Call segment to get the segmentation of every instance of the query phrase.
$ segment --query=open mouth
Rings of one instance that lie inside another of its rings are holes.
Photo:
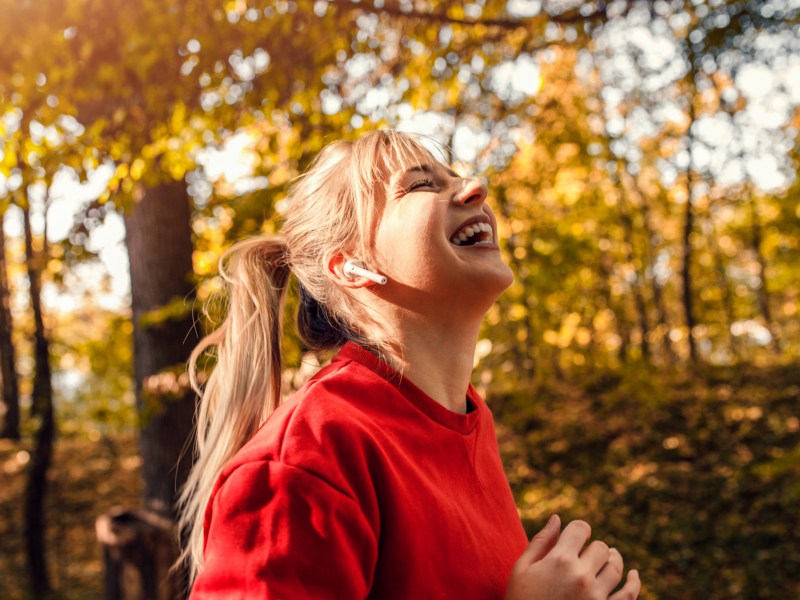
[[[458,246],[472,246],[480,244],[494,244],[492,227],[488,223],[482,222],[476,222],[461,228],[450,238],[450,242]]]

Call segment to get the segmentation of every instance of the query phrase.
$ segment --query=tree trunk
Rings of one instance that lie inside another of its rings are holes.
[[[613,182],[618,191],[618,214],[625,238],[622,242],[625,246],[625,261],[633,268],[634,278],[631,288],[634,302],[634,310],[636,314],[636,320],[640,330],[641,339],[638,345],[641,358],[649,363],[651,357],[649,342],[650,333],[647,316],[647,309],[642,291],[643,283],[643,278],[636,264],[637,263],[634,251],[634,230],[629,199],[628,196],[632,193],[630,182],[631,177],[628,171],[628,161],[618,161],[611,151],[611,138],[605,137],[606,157],[610,160],[614,160],[617,165],[616,170],[610,173]],[[631,334],[629,330],[622,338],[621,358],[624,362],[631,340]],[[606,271],[610,274],[611,268]]]
[[[773,353],[779,353],[780,349],[777,338],[777,332],[771,315],[769,299],[769,291],[766,276],[766,260],[761,250],[762,234],[762,229],[758,209],[756,197],[751,192],[749,193],[750,199],[751,216],[752,248],[756,257],[758,268],[758,276],[761,284],[757,291],[757,299],[759,310],[771,335],[769,347]]]
[[[682,296],[685,319],[687,327],[687,338],[689,346],[689,357],[692,364],[697,363],[697,354],[694,336],[695,320],[693,310],[691,271],[692,256],[691,235],[693,228],[693,212],[691,194],[693,186],[691,182],[687,185],[688,191],[685,211],[683,235],[682,239],[683,245],[683,261],[681,270],[682,286]],[[693,178],[690,174],[686,177],[690,182]]]
[[[732,326],[736,319],[734,300],[734,293],[731,289],[730,282],[727,273],[726,258],[717,240],[716,228],[712,232],[713,239],[711,243],[714,256],[715,269],[722,300],[722,324],[725,331],[725,338],[728,344],[730,352],[737,363],[741,358],[738,345],[735,338],[732,333]]]
[[[669,334],[670,329],[662,290],[661,286],[658,282],[655,272],[656,263],[654,249],[658,246],[658,241],[654,230],[650,223],[649,207],[646,199],[642,205],[643,216],[647,230],[648,246],[648,258],[650,277],[650,281],[653,299],[656,310],[657,323],[663,334],[660,336],[662,352],[665,358],[666,364],[672,365],[675,361],[675,354]]]
[[[642,291],[643,281],[642,275],[637,267],[634,252],[634,234],[633,221],[629,209],[629,203],[626,197],[626,191],[621,179],[617,178],[616,182],[620,189],[619,200],[619,216],[626,238],[625,247],[626,261],[634,270],[634,280],[632,286],[633,298],[638,322],[641,333],[641,340],[639,345],[642,358],[646,361],[650,362],[650,348],[649,343],[650,331],[648,323],[646,305]]]
[[[609,284],[612,279],[612,273],[614,261],[607,251],[600,251],[597,267],[601,276],[598,280],[599,282],[599,292],[605,302],[605,306],[613,312],[616,325],[617,334],[620,339],[620,345],[617,351],[617,359],[620,364],[624,364],[627,357],[630,338],[630,331],[624,311],[624,305],[617,310],[615,309],[613,297]]]
[[[186,384],[185,363],[198,340],[191,314],[193,303],[191,217],[190,201],[183,180],[141,190],[140,199],[126,218],[126,244],[130,260],[134,350],[134,370],[138,411],[140,416],[140,446],[144,487],[144,504],[146,508],[162,515],[174,516],[175,502],[191,463],[191,437],[195,404],[194,395]],[[166,308],[162,313],[154,312]]]
[[[43,408],[40,426],[35,437],[35,445],[26,484],[24,505],[25,509],[24,522],[28,575],[32,590],[38,595],[46,594],[51,588],[46,559],[46,545],[45,541],[46,525],[44,510],[44,503],[47,490],[47,474],[51,462],[55,433],[55,426],[52,403]]]
[[[682,241],[683,245],[683,260],[681,272],[682,280],[682,295],[684,312],[687,329],[687,338],[689,346],[689,358],[692,365],[697,364],[697,353],[694,335],[694,329],[696,324],[693,309],[693,301],[691,271],[691,266],[693,257],[691,236],[694,226],[693,195],[696,175],[693,165],[694,134],[692,130],[696,119],[695,106],[696,87],[695,82],[694,54],[692,50],[691,42],[686,41],[689,47],[689,72],[687,79],[689,85],[688,96],[688,103],[689,123],[687,133],[687,142],[689,158],[686,175],[686,190],[687,194]]]
[[[23,210],[26,259],[30,285],[30,294],[35,326],[35,367],[32,405],[41,417],[41,423],[35,438],[35,444],[25,492],[25,513],[24,520],[27,560],[31,587],[36,594],[43,594],[50,590],[50,582],[46,564],[44,503],[47,487],[47,472],[51,462],[55,430],[51,377],[49,359],[49,342],[44,329],[41,302],[41,259],[45,252],[40,256],[35,255],[33,249],[29,207],[26,200],[21,203]]]
[[[0,216],[0,376],[2,380],[2,402],[4,409],[3,423],[0,438],[19,439],[20,435],[19,427],[20,421],[18,380],[15,368],[15,352],[12,340],[13,324],[10,309],[10,293],[7,272],[7,263],[5,253],[5,241],[3,229],[4,211]]]

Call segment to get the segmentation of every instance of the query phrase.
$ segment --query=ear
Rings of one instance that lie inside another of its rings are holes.
[[[343,287],[353,289],[368,287],[378,284],[363,277],[349,278],[344,272],[344,265],[347,259],[342,253],[338,252],[331,255],[328,261],[327,266],[329,275],[335,280],[337,284]]]

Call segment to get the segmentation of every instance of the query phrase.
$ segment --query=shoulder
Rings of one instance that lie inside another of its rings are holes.
[[[243,450],[253,449],[256,454],[267,452],[267,458],[293,464],[304,449],[332,451],[341,446],[351,446],[359,436],[367,434],[375,426],[374,422],[381,410],[381,404],[396,391],[384,378],[354,361],[340,361],[325,368],[283,403],[265,423]]]
[[[256,433],[224,468],[221,479],[226,480],[238,469],[267,462],[273,462],[298,470],[324,481],[350,496],[358,480],[366,478],[367,463],[374,444],[377,414],[380,410],[381,398],[393,393],[394,388],[379,375],[353,361],[339,361],[322,370],[275,411]]]

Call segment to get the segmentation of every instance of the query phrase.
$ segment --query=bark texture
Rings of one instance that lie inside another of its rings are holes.
[[[49,360],[49,341],[45,332],[41,301],[41,268],[46,252],[34,253],[29,208],[24,201],[23,208],[26,258],[30,287],[30,298],[34,316],[35,332],[34,352],[35,356],[35,366],[31,406],[42,420],[35,436],[35,444],[26,483],[24,506],[24,524],[28,573],[32,590],[39,595],[49,592],[51,586],[46,562],[45,541],[46,520],[44,510],[47,487],[47,473],[51,463],[55,433],[55,427],[51,375]]]
[[[177,494],[186,477],[190,464],[191,453],[190,448],[195,396],[177,382],[192,349],[198,340],[191,314],[194,297],[194,286],[191,279],[192,269],[191,209],[185,183],[179,180],[143,190],[140,200],[126,218],[126,241],[130,262],[134,349],[134,370],[137,404],[141,420],[140,444],[145,507],[160,514],[174,516]],[[168,316],[153,313],[171,305]]]
[[[19,439],[20,435],[19,427],[20,421],[18,380],[15,368],[15,353],[12,341],[13,326],[9,303],[10,297],[7,272],[7,262],[5,252],[5,241],[3,229],[3,220],[4,214],[0,214],[0,377],[2,381],[2,403],[4,407],[4,415],[0,438]]]
[[[695,189],[697,174],[694,168],[694,149],[695,145],[694,126],[696,119],[695,101],[697,93],[695,81],[695,56],[690,42],[688,48],[688,61],[690,69],[686,77],[688,89],[688,106],[689,122],[687,132],[687,146],[689,157],[686,175],[686,188],[687,192],[682,240],[683,248],[683,260],[681,268],[682,290],[682,298],[686,324],[690,363],[695,366],[698,358],[694,334],[696,323],[693,304],[693,286],[691,274],[691,268],[693,260],[692,234],[694,229],[694,212],[693,193]]]

